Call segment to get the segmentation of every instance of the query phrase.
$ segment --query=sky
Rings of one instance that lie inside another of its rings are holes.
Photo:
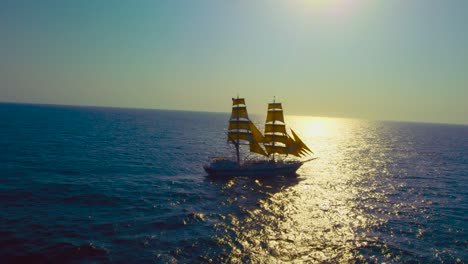
[[[13,102],[129,107],[220,112],[231,112],[231,97],[244,96],[250,113],[264,114],[273,98],[282,103],[286,114],[445,123],[468,124],[468,0],[192,0],[159,0],[155,1],[93,0],[0,0],[0,102]]]

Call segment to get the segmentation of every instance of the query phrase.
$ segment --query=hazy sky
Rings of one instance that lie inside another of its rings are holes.
[[[405,120],[468,124],[468,0],[462,0],[159,0],[150,1],[58,0],[0,0],[0,101],[154,108],[230,112],[231,97],[245,97],[251,113],[264,113],[273,96],[283,103],[287,114],[350,117],[390,120]]]

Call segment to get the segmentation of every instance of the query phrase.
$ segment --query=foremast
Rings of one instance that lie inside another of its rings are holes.
[[[248,116],[247,109],[244,98],[238,98],[232,98],[233,103],[231,116],[229,120],[228,135],[228,142],[234,145],[236,149],[236,158],[238,166],[241,166],[240,159],[240,145],[249,145],[249,150],[251,152],[266,156],[268,154],[261,148],[262,147],[258,144],[264,141],[263,136],[256,126],[252,123]]]

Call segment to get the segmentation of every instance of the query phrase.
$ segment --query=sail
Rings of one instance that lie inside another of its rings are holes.
[[[267,114],[266,123],[279,121],[284,123],[284,119],[282,107],[281,103],[277,103],[276,102],[272,103],[269,103],[268,106],[268,110]]]
[[[282,107],[281,103],[269,103],[268,105],[268,109],[282,109]]]
[[[256,153],[259,154],[266,156],[268,155],[262,148],[257,141],[251,141],[249,145],[250,147],[250,152]]]
[[[292,136],[288,135],[284,122],[284,117],[281,103],[272,103],[268,104],[268,111],[265,125],[264,136],[259,130],[252,121],[248,117],[247,109],[244,98],[233,98],[233,104],[231,116],[229,120],[228,133],[228,141],[236,146],[238,156],[239,154],[239,146],[248,144],[250,152],[256,153],[262,155],[280,154],[297,156],[299,157],[307,153],[313,153],[304,143],[293,130],[291,130]],[[263,143],[264,149],[261,147],[260,143]]]
[[[242,104],[245,105],[245,99],[243,98],[232,98],[233,103],[233,107],[234,105],[238,105]]]
[[[265,124],[265,127],[264,132],[267,133],[279,133],[286,134],[286,129],[284,124],[274,123],[276,124]]]
[[[287,154],[287,148],[288,138],[286,132],[282,107],[281,103],[272,102],[268,104],[268,110],[266,119],[265,123],[264,136],[264,144],[266,152],[270,155],[275,153],[280,154]]]
[[[266,134],[264,138],[265,138],[264,141],[266,143],[271,143],[275,142],[276,143],[280,143],[287,144],[288,142],[288,138],[284,133],[284,135]]]
[[[301,156],[301,153],[299,151],[298,145],[294,140],[293,138],[288,135],[288,143],[286,144],[287,148],[287,150],[288,154],[299,157]]]
[[[229,120],[228,135],[228,141],[236,145],[240,144],[239,140],[248,140],[250,135],[250,121],[248,118],[247,108],[246,107],[244,98],[232,98],[233,104],[231,116]]]
[[[270,135],[266,135],[265,138],[265,142],[268,144],[265,144],[265,148],[267,152],[267,153],[272,154],[276,153],[279,154],[291,155],[295,156],[300,157],[304,154],[302,154],[303,149],[299,143],[295,141],[292,137],[286,134],[280,136],[276,135],[272,136]],[[275,144],[272,144],[270,141],[273,137]],[[280,145],[277,144],[280,143],[284,143]]]
[[[308,152],[312,154],[314,154],[313,153],[298,136],[291,128],[291,131],[294,137],[294,141],[298,144],[298,150],[300,153],[303,152]]]
[[[264,137],[257,127],[252,123],[254,122],[249,121],[249,126],[252,133],[252,137],[256,142],[260,143],[264,141]]]
[[[250,141],[251,139],[251,133],[247,132],[239,132],[235,131],[237,132],[228,132],[228,140],[232,140],[236,141],[239,140],[243,140]]]
[[[264,140],[262,133],[258,129],[249,119],[245,102],[245,98],[232,98],[233,104],[231,116],[229,121],[228,132],[228,142],[233,144],[236,146],[237,152],[240,145],[248,144],[251,152],[263,155],[267,155],[266,153],[259,144]]]
[[[234,120],[242,118],[244,119],[248,119],[248,116],[246,106],[233,106],[231,115],[230,120]]]
[[[228,131],[229,130],[235,130],[239,129],[248,130],[250,129],[250,121],[248,120],[231,120],[229,123]]]
[[[283,111],[281,103],[272,102],[268,104],[268,110],[265,124],[264,135],[264,141],[263,141],[266,151],[269,155],[274,154],[280,154],[291,155],[299,157],[308,153],[313,153],[304,143],[298,136],[295,132],[291,130],[292,136],[288,135],[285,125]]]
[[[268,110],[267,115],[266,122],[275,122],[277,121],[284,122],[283,110]]]
[[[268,154],[273,154],[275,153],[280,154],[284,154],[284,155],[288,154],[287,149],[285,146],[281,146],[265,145],[265,149]]]

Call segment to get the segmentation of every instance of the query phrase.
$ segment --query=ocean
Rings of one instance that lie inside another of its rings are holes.
[[[209,161],[209,157],[232,155],[233,149],[226,141],[228,113],[213,113],[109,108],[34,105],[1,103],[0,112],[0,262],[5,263],[312,263],[468,263],[468,126],[454,125],[371,121],[352,119],[286,116],[286,126],[294,129],[319,159],[304,164],[293,177],[249,177],[209,178],[201,167]],[[265,116],[251,116],[262,131]]]

